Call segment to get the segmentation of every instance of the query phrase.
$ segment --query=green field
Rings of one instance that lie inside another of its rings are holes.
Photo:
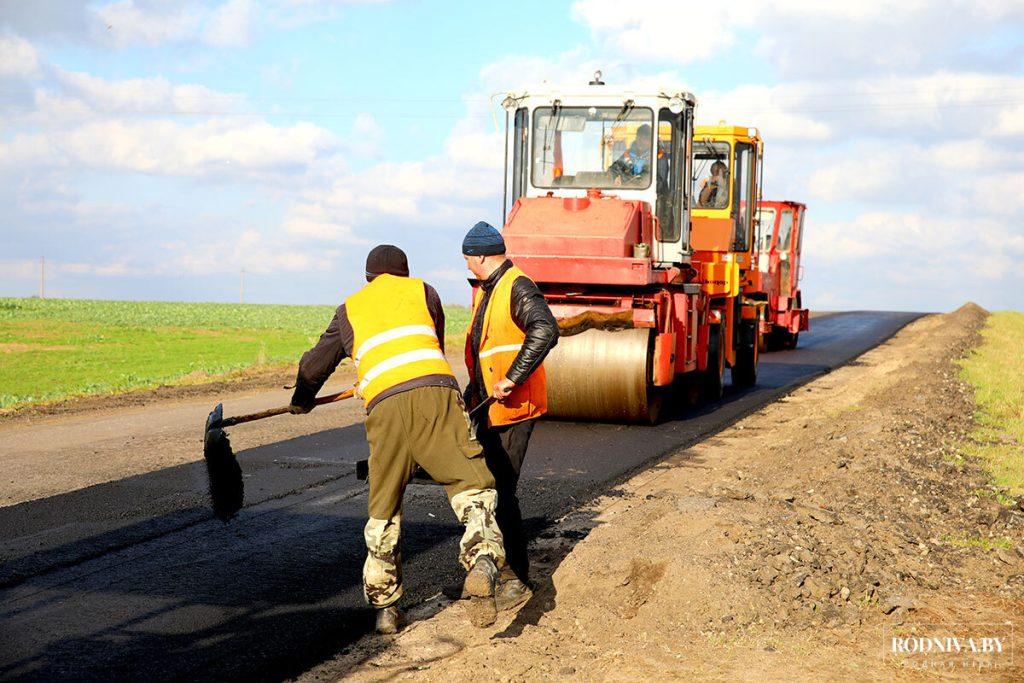
[[[116,393],[162,385],[201,383],[252,368],[265,368],[292,364],[313,344],[333,316],[334,306],[95,301],[88,300],[0,298],[0,411],[78,396]],[[449,345],[460,344],[468,322],[468,310],[462,306],[446,307]]]
[[[1014,497],[1024,495],[1024,356],[1020,353],[1024,345],[1024,312],[998,312],[991,315],[982,331],[983,341],[962,363],[962,377],[974,387],[977,409],[975,417],[978,426],[972,435],[972,444],[966,449],[967,453],[980,459],[992,474],[994,483]]]

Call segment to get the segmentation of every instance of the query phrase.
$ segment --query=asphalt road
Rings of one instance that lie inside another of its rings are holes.
[[[202,463],[190,463],[2,508],[0,516],[0,679],[78,679],[145,678],[151,680],[278,679],[303,673],[370,630],[372,618],[363,603],[360,583],[366,498],[364,485],[355,479],[355,462],[367,456],[362,423],[356,422],[239,452],[246,475],[247,507],[227,526],[212,518],[204,502],[205,475]],[[536,430],[521,484],[524,514],[534,534],[573,508],[665,454],[704,438],[814,376],[846,362],[884,340],[918,315],[908,313],[854,312],[815,318],[797,350],[762,356],[758,388],[742,392],[728,391],[721,403],[653,427],[544,422]],[[407,491],[403,532],[407,605],[426,599],[461,576],[456,560],[459,529],[439,486],[413,485]]]

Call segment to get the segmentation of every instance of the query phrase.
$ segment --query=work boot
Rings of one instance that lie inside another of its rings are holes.
[[[495,589],[498,571],[493,559],[488,554],[479,557],[467,574],[463,588],[463,596],[469,599],[469,614],[471,622],[478,627],[488,627],[496,620]]]
[[[387,607],[376,610],[376,632],[380,634],[393,634],[398,632],[405,624],[404,616],[397,606],[392,605]]]
[[[501,611],[512,610],[529,600],[533,594],[531,589],[525,582],[521,581],[513,571],[506,567],[501,570],[495,596],[496,610]]]

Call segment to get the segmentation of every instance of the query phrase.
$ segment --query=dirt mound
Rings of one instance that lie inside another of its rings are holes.
[[[987,310],[973,302],[967,302],[955,311],[947,315],[948,320],[957,324],[963,324],[975,329],[979,328],[989,314]]]
[[[963,630],[977,624],[1003,624],[1024,615],[1024,561],[1020,552],[1024,514],[999,504],[981,472],[957,453],[972,424],[973,403],[953,364],[975,340],[986,312],[969,304],[953,313],[921,319],[879,348],[751,416],[713,438],[677,454],[567,519],[533,549],[539,561],[558,565],[530,603],[486,632],[466,627],[459,604],[414,625],[392,642],[369,638],[339,661],[358,679],[408,677],[445,680],[570,678],[631,679],[669,676],[784,679],[831,678],[884,678],[917,671],[885,650],[892,634],[922,623]],[[988,660],[998,677],[1019,678],[1024,671],[1005,658]],[[970,673],[962,668],[943,670],[946,675]],[[590,534],[567,553],[576,536]]]

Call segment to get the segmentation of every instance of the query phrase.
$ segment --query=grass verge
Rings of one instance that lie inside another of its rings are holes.
[[[0,298],[0,412],[80,396],[118,393],[164,385],[195,384],[216,380],[244,370],[285,366],[293,363],[315,342],[332,318],[335,306],[291,306],[281,305],[96,301],[85,300]],[[448,346],[458,346],[462,342],[470,313],[465,307],[446,307]]]
[[[1024,354],[1020,353],[1024,345],[1024,313],[1007,311],[992,313],[982,331],[983,342],[961,362],[961,377],[974,387],[977,408],[975,415],[977,426],[972,435],[972,443],[964,448],[965,455],[976,457],[987,467],[996,486],[1014,497],[1024,496]]]

